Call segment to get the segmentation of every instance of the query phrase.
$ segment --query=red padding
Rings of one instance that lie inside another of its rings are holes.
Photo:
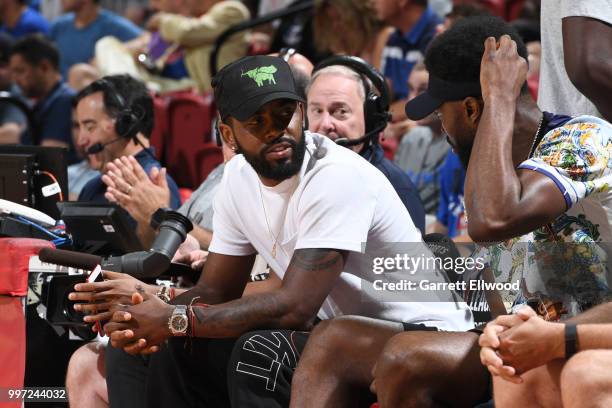
[[[25,317],[21,297],[0,296],[0,359],[3,368],[0,371],[0,387],[4,388],[21,389],[24,384],[26,348],[25,329]],[[21,408],[21,402],[0,402],[0,408]]]
[[[0,295],[23,296],[27,295],[28,285],[29,259],[31,255],[37,255],[40,249],[47,247],[54,248],[54,246],[51,242],[39,239],[21,238],[0,238]]]

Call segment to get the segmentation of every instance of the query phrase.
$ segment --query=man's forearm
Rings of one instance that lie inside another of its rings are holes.
[[[491,97],[485,106],[481,117],[471,153],[470,164],[466,175],[465,194],[465,203],[469,219],[468,223],[470,234],[476,241],[485,241],[491,239],[487,236],[487,230],[495,228],[497,221],[506,219],[513,212],[520,195],[521,187],[519,179],[514,168],[512,153],[512,138],[516,107],[516,102],[513,98]]]
[[[208,249],[212,240],[212,232],[205,229],[197,225],[194,225],[194,229],[189,233],[194,236],[197,240],[200,245],[200,248],[206,250]]]
[[[304,316],[294,313],[295,309],[288,302],[280,291],[256,294],[219,305],[204,307],[195,305],[192,309],[194,314],[192,332],[195,337],[219,338],[236,337],[250,330],[264,327],[268,329],[281,328],[289,329],[306,330],[310,328],[311,319],[304,319]]]

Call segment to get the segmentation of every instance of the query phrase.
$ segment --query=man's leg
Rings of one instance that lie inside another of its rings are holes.
[[[565,365],[561,373],[561,391],[563,407],[569,408],[612,407],[612,373],[609,368],[612,367],[612,351],[608,350],[591,350],[578,353],[569,360]]]
[[[386,345],[376,364],[375,373],[375,388],[381,408],[400,407],[472,407],[483,401],[488,395],[490,377],[486,368],[481,365],[479,357],[478,335],[470,332],[433,332],[407,331],[393,337]]]
[[[178,407],[184,408],[217,407],[229,407],[229,396],[227,386],[227,369],[235,339],[203,339],[173,338],[161,347],[160,351],[152,355],[149,364],[149,370],[146,385],[146,391],[141,394],[147,408]]]
[[[66,385],[70,406],[86,408],[101,408],[108,407],[108,397],[105,378],[105,365],[104,361],[105,347],[102,343],[97,342],[93,342],[85,345],[76,350],[71,357],[68,367],[66,379]]]
[[[351,317],[347,316],[321,322],[314,329],[303,352],[296,372],[293,379],[291,402],[293,408],[311,407],[342,406],[353,407],[375,399],[368,389],[373,377],[371,371],[385,344],[391,337],[403,330],[402,324],[355,316]]]
[[[289,406],[292,378],[302,351],[310,333],[286,330],[260,330],[246,333],[238,339],[234,347],[227,374],[231,402],[231,406],[236,408],[253,407],[272,408]]]
[[[121,349],[114,348],[109,344],[106,348],[105,356],[106,372],[106,381],[108,392],[108,401],[113,408],[146,408],[144,394],[148,370],[147,366],[149,358],[141,356],[133,356],[126,353]]]
[[[493,383],[494,387],[495,407],[500,408],[523,406],[554,407],[561,407],[562,405],[560,389],[559,385],[561,369],[563,368],[564,360],[556,360],[546,365],[533,369],[522,375],[523,383],[519,384],[515,384],[498,377],[494,377]]]

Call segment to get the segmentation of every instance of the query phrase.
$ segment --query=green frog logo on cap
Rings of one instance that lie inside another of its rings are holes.
[[[264,85],[264,81],[268,81],[268,85],[277,84],[273,75],[277,72],[277,68],[273,65],[268,66],[258,67],[241,74],[241,76],[247,76],[255,81],[258,87],[262,87]]]

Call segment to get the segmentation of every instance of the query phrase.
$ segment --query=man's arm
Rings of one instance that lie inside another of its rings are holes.
[[[235,257],[210,253],[199,282],[195,288],[182,294],[175,299],[174,304],[190,304],[194,301],[205,303],[211,306],[193,306],[194,315],[192,331],[194,336],[211,338],[234,337],[257,327],[306,329],[310,328],[318,310],[334,285],[344,266],[347,252],[333,249],[299,249],[295,251],[280,288],[266,293],[254,293],[240,298],[248,280],[255,256]],[[147,301],[129,306],[122,305],[120,309],[115,308],[112,322],[105,325],[105,332],[110,333],[113,346],[126,348],[133,352],[142,351],[139,347],[156,345],[170,336],[167,323],[174,308],[152,297]],[[135,344],[133,339],[144,339]]]
[[[20,124],[12,122],[8,122],[0,126],[0,144],[18,144],[20,139],[21,131],[22,133],[23,128]]]
[[[347,252],[330,249],[299,249],[295,251],[280,288],[271,292],[260,294],[255,294],[222,304],[208,307],[193,307],[195,316],[193,332],[196,337],[235,337],[249,330],[260,327],[277,328],[309,329],[321,305],[330,292],[343,268]],[[316,285],[311,284],[316,281]]]
[[[507,36],[502,36],[498,50],[494,38],[488,38],[485,43],[485,50],[481,66],[481,82],[484,104],[472,150],[466,176],[465,193],[465,205],[469,217],[468,228],[469,234],[476,242],[497,241],[522,235],[550,222],[566,210],[566,204],[561,192],[551,179],[534,171],[528,170],[516,171],[512,153],[513,135],[517,101],[521,87],[524,83],[527,69],[526,61],[517,54],[515,43]]]
[[[563,18],[562,23],[564,58],[565,66],[568,76],[576,88],[594,104],[607,121],[612,121],[612,101],[610,97],[612,93],[612,38],[612,25],[593,18],[574,16]]]
[[[159,19],[159,31],[163,39],[170,42],[175,42],[187,47],[196,47],[213,43],[221,33],[231,26],[248,19],[249,13],[246,7],[238,5],[214,5],[208,13],[198,18],[187,17],[179,15],[166,13],[161,13]]]
[[[193,230],[189,233],[196,238],[199,243],[201,249],[208,249],[212,240],[212,231],[207,230],[203,228],[198,225],[194,225]]]

